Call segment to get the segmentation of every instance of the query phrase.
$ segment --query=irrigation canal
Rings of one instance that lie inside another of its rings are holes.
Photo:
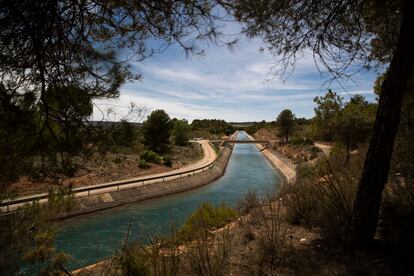
[[[236,144],[229,161],[225,174],[218,180],[201,188],[192,191],[143,202],[87,215],[63,222],[60,231],[57,236],[56,243],[57,250],[65,252],[73,258],[68,267],[73,269],[88,265],[113,254],[120,245],[124,239],[130,222],[132,218],[129,240],[138,240],[144,244],[148,242],[148,237],[157,234],[168,234],[172,222],[179,227],[184,221],[197,207],[201,202],[209,202],[216,205],[225,202],[234,208],[242,196],[250,189],[254,189],[263,194],[273,188],[280,183],[280,178],[271,165],[259,151],[254,144]],[[247,134],[240,131],[237,139],[248,140]]]

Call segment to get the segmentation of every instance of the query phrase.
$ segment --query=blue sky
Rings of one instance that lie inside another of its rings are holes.
[[[326,83],[330,76],[321,76],[310,56],[305,56],[297,62],[294,72],[284,81],[277,77],[271,78],[268,73],[277,58],[266,52],[258,51],[262,43],[258,40],[250,40],[241,36],[232,52],[225,47],[211,46],[207,49],[205,56],[187,58],[180,47],[173,45],[162,53],[158,53],[142,62],[132,64],[133,72],[143,74],[143,80],[122,85],[119,99],[113,100],[100,100],[94,102],[102,111],[111,106],[116,114],[110,115],[109,120],[118,120],[128,109],[130,102],[146,107],[149,111],[157,109],[164,109],[171,117],[184,118],[190,121],[194,119],[223,119],[231,122],[274,120],[283,109],[291,109],[297,117],[312,117],[314,105],[313,98],[325,94],[329,87],[347,99],[353,94],[361,94],[371,101],[376,98],[371,89],[378,72],[364,72],[354,76],[352,82],[342,82],[343,88],[336,83]],[[101,113],[95,107],[94,116],[95,121],[101,119]]]

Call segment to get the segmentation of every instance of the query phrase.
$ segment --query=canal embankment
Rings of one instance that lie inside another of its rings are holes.
[[[292,184],[296,181],[296,171],[295,167],[291,161],[289,161],[287,157],[282,157],[281,155],[270,149],[266,148],[266,146],[261,144],[256,144],[256,146],[259,150],[278,172],[285,182]],[[253,137],[246,133],[246,134],[251,140],[255,140]]]
[[[233,149],[230,144],[219,149],[217,157],[212,165],[203,169],[199,172],[195,171],[192,175],[187,173],[184,177],[179,176],[167,178],[161,182],[151,183],[128,189],[114,190],[103,193],[88,196],[80,198],[75,198],[76,204],[76,209],[62,214],[57,218],[61,220],[72,218],[81,215],[112,208],[128,204],[184,192],[204,186],[218,179],[224,174]],[[237,132],[231,136],[231,140],[237,138]]]
[[[130,189],[109,192],[107,193],[76,199],[77,203],[77,209],[70,212],[61,214],[58,219],[67,219],[76,216],[124,205],[129,203],[138,202],[151,199],[183,192],[198,188],[208,184],[220,178],[225,172],[227,164],[232,152],[232,148],[226,146],[221,149],[218,157],[214,165],[210,168],[202,172],[181,178],[171,180],[167,180],[163,182],[154,183]]]

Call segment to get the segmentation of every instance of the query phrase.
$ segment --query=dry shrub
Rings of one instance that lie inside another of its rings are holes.
[[[156,236],[150,238],[150,246],[143,246],[137,242],[127,246],[125,251],[121,254],[121,258],[119,260],[119,267],[120,265],[122,275],[160,275],[167,276],[180,275],[179,271],[180,267],[180,254],[178,242],[175,233],[168,237]]]
[[[228,275],[230,267],[230,259],[232,246],[231,245],[231,239],[229,236],[228,231],[224,230],[217,234],[211,234],[208,230],[199,235],[197,239],[187,246],[184,256],[186,262],[187,270],[184,275],[217,276]]]
[[[257,262],[258,266],[258,275],[264,275],[277,273],[277,269],[283,259],[286,247],[286,229],[282,225],[281,201],[276,199],[268,194],[268,200],[266,204],[259,206],[257,214],[259,216],[262,223],[259,228],[257,241],[258,243],[258,258]]]
[[[322,235],[326,240],[336,243],[343,243],[347,238],[350,228],[352,216],[353,201],[355,196],[365,154],[364,151],[353,154],[348,162],[347,155],[344,150],[336,148],[331,153],[329,157],[320,159],[314,168],[306,167],[300,170],[297,182],[293,185],[285,184],[280,190],[280,196],[283,197],[283,202],[286,209],[287,218],[289,222],[311,226],[319,227]]]
[[[285,217],[290,224],[311,226],[317,210],[316,205],[317,192],[315,186],[312,182],[314,177],[314,171],[306,166],[299,171],[296,182],[294,185],[287,183],[282,184],[279,190],[279,194],[283,199],[283,204],[286,208],[285,213]]]
[[[170,236],[157,236],[150,238],[150,244],[146,247],[136,242],[127,246],[119,253],[116,261],[115,272],[118,272],[117,266],[122,275],[162,275],[166,276],[181,275],[226,275],[229,270],[231,247],[231,240],[228,236],[228,232],[224,229],[218,233],[211,232],[212,229],[221,227],[237,217],[237,212],[233,209],[224,204],[216,207],[208,203],[202,203],[188,218],[180,230],[176,230],[175,226],[171,228]]]
[[[258,198],[257,191],[252,189],[249,189],[243,196],[240,200],[237,205],[237,209],[239,213],[243,215],[247,214],[252,210],[256,208],[260,205],[260,201]]]
[[[380,219],[378,231],[382,239],[392,245],[405,247],[414,245],[414,186],[403,182],[398,182],[394,183],[389,183],[385,190],[381,208]]]

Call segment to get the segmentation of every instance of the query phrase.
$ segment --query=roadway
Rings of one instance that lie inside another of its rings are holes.
[[[126,189],[135,188],[143,185],[145,179],[152,178],[157,178],[145,182],[146,185],[165,181],[165,179],[171,180],[194,174],[192,171],[205,167],[215,161],[218,155],[213,147],[208,140],[201,140],[199,141],[193,141],[201,144],[203,151],[203,156],[201,160],[178,169],[162,173],[142,176],[134,178],[125,179],[118,181],[79,187],[73,189],[74,195],[78,198],[101,194]],[[40,193],[16,198],[3,200],[3,202],[19,200],[27,200],[28,202],[48,195],[47,193]],[[9,211],[13,211],[26,203],[20,203],[18,204],[10,205]],[[90,188],[94,191],[86,191],[76,192],[86,187]],[[6,206],[0,208],[0,213],[6,212]],[[46,203],[48,199],[40,199],[39,203]],[[118,186],[115,184],[121,184],[123,186]],[[108,185],[113,185],[115,186],[108,187]],[[122,184],[126,182],[129,184]]]

